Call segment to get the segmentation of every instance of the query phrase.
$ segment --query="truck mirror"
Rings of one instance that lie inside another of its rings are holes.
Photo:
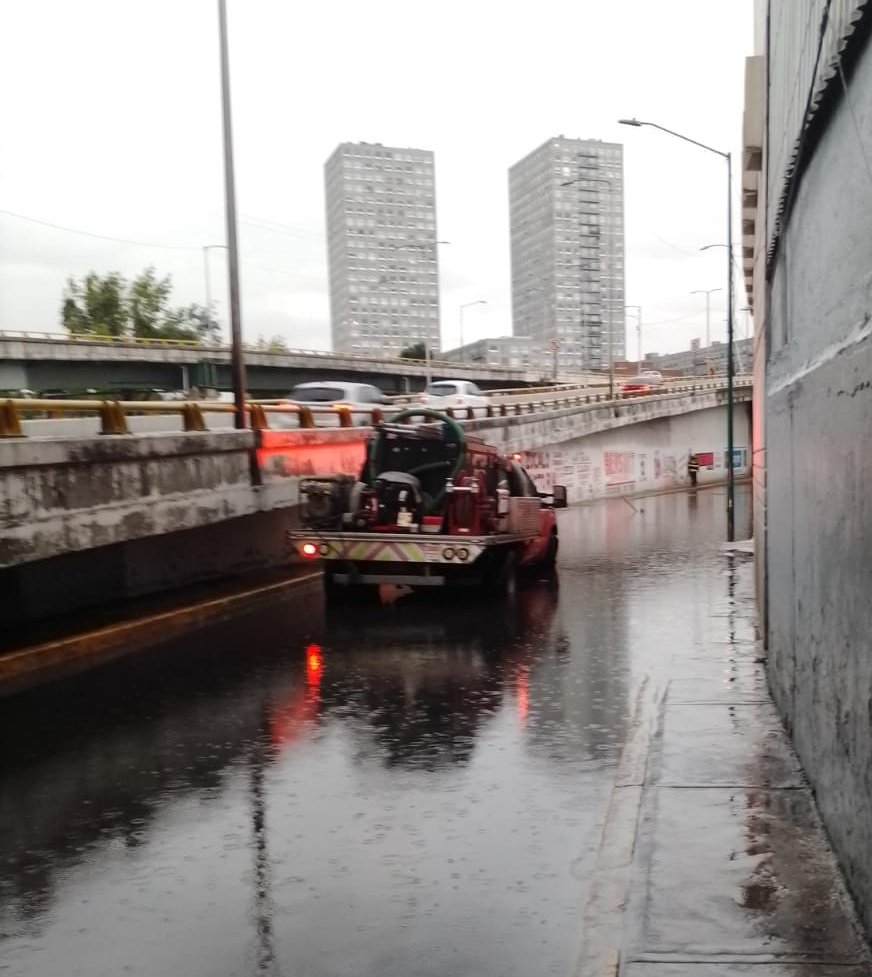
[[[552,491],[552,506],[555,508],[567,508],[567,490],[565,486],[561,485],[554,485]]]

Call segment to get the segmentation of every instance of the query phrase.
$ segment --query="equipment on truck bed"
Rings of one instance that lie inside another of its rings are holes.
[[[429,408],[412,408],[377,426],[367,443],[366,459],[358,479],[345,475],[304,478],[300,484],[302,530],[289,534],[301,556],[325,560],[325,584],[329,591],[333,586],[393,583],[417,587],[476,582],[497,590],[511,588],[517,566],[553,567],[557,551],[557,529],[553,508],[566,506],[565,488],[556,485],[552,494],[541,495],[524,469],[477,436],[468,435],[456,420]]]

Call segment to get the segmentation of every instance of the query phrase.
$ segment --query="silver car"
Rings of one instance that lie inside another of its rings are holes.
[[[369,426],[373,420],[373,410],[388,404],[392,401],[376,386],[363,383],[339,381],[318,381],[298,384],[291,389],[286,398],[287,402],[314,408],[314,418],[316,426],[337,426],[341,423],[338,408],[347,407],[351,410],[352,421],[355,426]],[[297,427],[296,419],[279,420],[280,415],[274,414],[269,420],[272,427]]]
[[[436,409],[457,408],[476,408],[475,415],[482,416],[490,401],[487,395],[472,381],[460,379],[445,379],[431,382],[420,397],[420,402]]]

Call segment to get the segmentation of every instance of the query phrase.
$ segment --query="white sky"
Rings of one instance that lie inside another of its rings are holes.
[[[726,239],[725,161],[654,129],[619,126],[619,116],[650,120],[734,155],[734,204],[739,199],[744,58],[752,53],[751,0],[330,0],[228,0],[244,337],[283,335],[292,347],[328,349],[330,344],[322,165],[339,141],[362,141],[430,149],[436,154],[438,236],[452,243],[440,248],[442,348],[457,344],[460,303],[486,299],[464,314],[466,340],[511,333],[507,168],[552,135],[619,141],[625,144],[627,303],[642,305],[645,351],[679,351],[705,332],[705,297],[689,292],[726,286],[725,249],[698,250]],[[173,277],[175,303],[205,302],[203,245],[224,242],[217,0],[0,0],[0,210],[81,231],[144,243],[125,245],[0,215],[0,330],[60,331],[61,294],[66,277],[117,270],[131,277],[150,264]],[[223,325],[227,322],[224,251],[210,251],[212,289]],[[712,339],[725,338],[725,292],[712,294]],[[629,321],[628,355],[635,355],[635,326]],[[736,308],[746,304],[738,275]]]

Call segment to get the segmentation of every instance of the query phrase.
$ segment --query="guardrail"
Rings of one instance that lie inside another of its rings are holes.
[[[183,431],[206,431],[205,415],[211,413],[231,414],[235,412],[235,404],[216,401],[140,401],[10,399],[0,401],[0,438],[24,438],[22,420],[96,414],[101,419],[100,435],[129,435],[128,416],[151,414],[179,415]],[[610,399],[607,393],[577,393],[545,399],[511,403],[503,402],[490,404],[485,407],[446,408],[443,413],[460,420],[504,417],[599,404],[613,404],[721,389],[725,389],[726,381],[707,380],[699,383],[671,384],[653,392],[632,392]],[[403,408],[373,408],[369,411],[344,405],[319,407],[280,401],[254,401],[245,404],[251,429],[270,429],[269,415],[290,415],[296,417],[298,429],[318,428],[317,419],[323,417],[336,418],[340,427],[370,427]],[[741,377],[733,385],[739,389],[751,386],[751,378]],[[367,417],[367,423],[355,425],[355,418]]]
[[[230,355],[231,347],[226,344],[193,339],[170,339],[166,338],[35,332],[24,330],[0,330],[0,340],[11,339],[50,343],[62,342],[67,343],[130,348],[159,348],[200,351],[207,355],[217,353]],[[351,360],[364,364],[370,363],[385,366],[385,357],[371,356],[364,354],[306,349],[288,348],[272,349],[243,343],[242,350],[250,354],[266,354],[278,356],[304,356],[327,362],[338,360]],[[526,369],[484,364],[460,364],[448,360],[431,359],[430,366],[439,372],[447,373],[458,368],[467,369],[480,367],[487,369],[522,371]],[[399,367],[405,364],[426,367],[425,359],[397,358],[393,361]]]

